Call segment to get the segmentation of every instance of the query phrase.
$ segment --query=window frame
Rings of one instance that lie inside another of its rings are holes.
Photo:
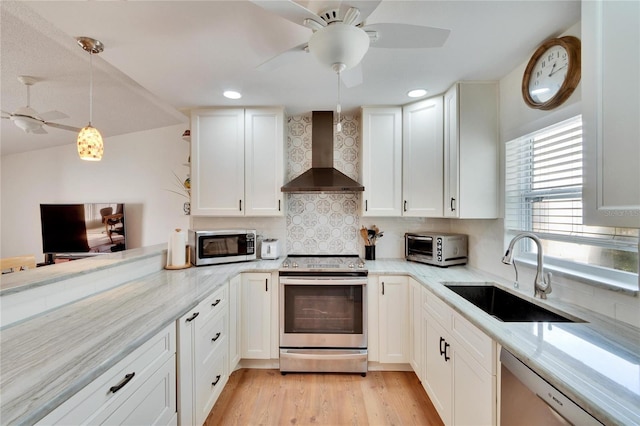
[[[599,241],[594,237],[589,237],[589,228],[585,234],[575,235],[571,232],[564,234],[561,230],[557,233],[534,231],[534,201],[546,201],[553,199],[576,200],[582,205],[584,180],[580,185],[569,185],[558,188],[534,188],[534,138],[544,135],[544,140],[554,129],[559,129],[567,125],[575,125],[581,114],[549,125],[505,143],[505,185],[504,194],[505,198],[504,247],[506,249],[511,239],[521,232],[532,232],[542,240],[551,241],[559,241],[578,245],[582,244],[594,247],[621,249],[616,243],[615,234],[607,233],[612,236],[611,242]],[[545,270],[550,271],[556,275],[571,278],[581,282],[634,295],[640,294],[640,274],[550,256],[543,253]],[[535,268],[537,257],[536,248],[529,239],[521,239],[514,257],[518,265]],[[622,250],[640,253],[640,238],[634,246],[634,240],[628,241]],[[515,147],[514,152],[519,158],[511,163],[510,143]],[[579,152],[584,166],[584,144]],[[523,155],[531,161],[524,162],[520,159]],[[572,212],[571,219],[578,217]],[[579,217],[583,217],[582,206]],[[640,254],[638,260],[640,270]],[[580,120],[580,129],[583,126]]]

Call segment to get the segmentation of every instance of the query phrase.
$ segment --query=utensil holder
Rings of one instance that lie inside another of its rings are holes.
[[[365,260],[375,260],[375,245],[367,245],[369,246],[365,246]]]

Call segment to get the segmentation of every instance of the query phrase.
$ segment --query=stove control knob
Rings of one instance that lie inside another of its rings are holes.
[[[358,268],[364,268],[364,266],[365,266],[363,262],[359,262],[361,263],[358,263]]]
[[[354,263],[349,263],[348,266],[350,269],[354,269],[355,267]]]
[[[288,268],[289,267],[289,263],[287,262],[283,262],[281,266],[284,268]]]
[[[291,266],[293,267],[291,268],[297,268],[298,266],[299,265],[295,262],[293,262]]]

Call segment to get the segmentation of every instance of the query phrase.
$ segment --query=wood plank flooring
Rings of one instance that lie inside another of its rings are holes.
[[[223,425],[438,425],[443,424],[415,374],[411,372],[369,372],[365,378],[357,374],[289,374],[282,376],[278,370],[242,369],[233,373],[206,421],[204,426]]]

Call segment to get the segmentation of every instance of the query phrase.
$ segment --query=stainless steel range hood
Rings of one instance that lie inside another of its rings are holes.
[[[337,170],[333,166],[333,111],[313,111],[312,116],[312,167],[296,178],[281,187],[282,192],[304,193],[309,192],[335,192],[348,193],[364,191],[364,186]]]

